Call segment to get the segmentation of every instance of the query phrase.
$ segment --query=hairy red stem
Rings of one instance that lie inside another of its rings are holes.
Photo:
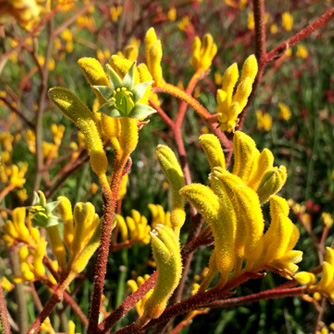
[[[87,334],[95,334],[97,330],[98,325],[99,313],[101,302],[108,259],[112,227],[118,192],[123,173],[123,169],[126,161],[115,161],[113,174],[110,186],[111,192],[106,190],[103,192],[104,212],[102,227],[101,241],[98,252],[98,256],[95,271],[95,278],[91,303],[88,328],[87,329]]]
[[[147,293],[147,292],[153,288],[156,282],[158,271],[151,275],[149,279],[144,282],[137,291],[132,294],[115,310],[99,325],[99,334],[104,334],[110,329],[134,307]]]
[[[1,284],[0,285],[0,321],[3,333],[4,334],[11,334],[10,323],[9,324],[8,314],[3,293],[3,290]]]

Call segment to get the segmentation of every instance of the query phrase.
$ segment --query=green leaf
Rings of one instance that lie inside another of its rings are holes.
[[[102,95],[105,100],[109,101],[109,100],[113,95],[114,90],[107,86],[91,86],[95,89]]]
[[[136,103],[143,97],[146,92],[148,88],[154,81],[146,81],[148,82],[141,83],[135,86],[132,90],[133,95],[133,99],[134,103]]]
[[[114,90],[117,88],[121,88],[123,85],[121,78],[118,75],[112,68],[109,64],[107,64],[107,68],[109,80],[110,81],[111,89]]]
[[[113,103],[107,103],[109,104],[105,104],[100,108],[96,111],[99,112],[103,113],[106,115],[115,118],[121,118],[126,116],[122,114],[121,113],[118,109],[116,109]]]
[[[156,113],[156,110],[147,105],[139,103],[137,103],[133,109],[131,111],[127,117],[135,119],[139,119],[144,118],[154,113]]]
[[[132,90],[134,85],[134,71],[135,61],[131,66],[127,73],[125,75],[123,81],[123,86],[127,88],[128,90]]]

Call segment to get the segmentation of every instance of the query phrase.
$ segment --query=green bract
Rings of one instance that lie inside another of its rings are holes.
[[[57,206],[61,201],[56,201],[48,203],[47,204],[45,196],[42,191],[38,191],[38,195],[35,191],[34,196],[33,204],[30,208],[29,212],[32,216],[31,221],[35,227],[42,227],[47,228],[58,224],[64,221],[60,218],[53,215],[52,212]]]
[[[139,103],[138,102],[144,95],[153,81],[148,81],[134,86],[134,69],[135,63],[133,63],[129,70],[125,75],[123,81],[108,63],[107,68],[110,85],[110,87],[106,86],[93,86],[103,97],[107,102],[97,111],[114,118],[121,118],[126,117],[136,119],[144,118],[151,114],[156,112],[156,110],[145,104]]]

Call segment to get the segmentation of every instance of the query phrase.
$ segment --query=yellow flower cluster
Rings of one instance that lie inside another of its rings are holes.
[[[326,249],[325,260],[322,266],[323,269],[321,278],[317,284],[315,284],[316,278],[314,274],[309,272],[301,272],[297,273],[294,277],[299,283],[308,287],[310,292],[315,293],[319,293],[326,298],[332,303],[334,302],[334,250],[328,246]]]
[[[122,13],[123,7],[119,5],[120,6],[112,6],[110,9],[110,15],[113,22],[117,22],[119,17]]]
[[[192,44],[193,54],[191,61],[191,65],[194,67],[197,72],[201,72],[206,71],[210,68],[213,59],[217,52],[217,47],[213,40],[212,34],[206,34],[203,39],[203,44],[198,36],[195,37]]]
[[[73,51],[73,37],[72,33],[69,29],[65,29],[61,34],[61,36],[66,43],[66,50],[69,54],[70,53]]]
[[[218,89],[217,94],[217,98],[218,106],[216,112],[217,112],[221,130],[230,132],[234,130],[238,123],[238,117],[246,105],[250,94],[252,90],[252,86],[256,76],[258,69],[256,58],[254,55],[247,58],[243,66],[240,81],[235,93],[234,94],[234,89],[239,77],[238,65],[235,63],[224,72],[222,89]]]
[[[132,294],[133,293],[138,290],[138,288],[151,276],[147,275],[144,275],[144,277],[140,276],[138,276],[136,280],[129,280],[128,279],[127,284],[131,290]],[[143,315],[144,311],[144,305],[151,294],[152,294],[153,290],[150,290],[136,305],[136,310],[139,317],[140,317]]]
[[[145,38],[145,48],[147,67],[152,76],[154,82],[154,86],[164,86],[164,81],[162,73],[161,63],[162,55],[163,55],[162,50],[161,41],[157,37],[154,29],[150,28],[147,32]]]
[[[62,241],[59,234],[58,225],[53,226],[47,230],[52,250],[54,255],[66,272],[71,271],[74,273],[79,273],[85,268],[89,260],[99,245],[100,241],[101,225],[99,216],[95,212],[95,208],[90,202],[84,203],[79,202],[74,206],[73,213],[70,201],[66,197],[60,196],[57,200],[61,202],[58,205],[58,210],[64,223],[63,222],[64,236],[64,240]],[[69,256],[69,258],[66,265],[65,262],[65,245]]]
[[[54,158],[58,157],[58,150],[60,146],[63,136],[65,129],[64,125],[60,125],[52,124],[51,127],[51,131],[53,135],[53,143],[43,141],[42,145],[43,151],[43,158]],[[34,154],[36,153],[36,141],[35,134],[32,130],[28,129],[26,132],[26,143],[27,141],[29,151]]]
[[[40,235],[37,228],[32,227],[30,219],[28,219],[28,228],[25,224],[26,212],[26,207],[20,207],[13,210],[12,216],[12,220],[8,220],[2,228],[2,239],[6,242],[8,246],[12,246],[16,243],[24,243],[34,248],[38,243],[40,239]]]
[[[0,3],[0,16],[10,16],[14,17],[16,21],[26,29],[30,29],[33,25],[37,24],[41,19],[50,9],[50,0],[5,0]]]
[[[261,153],[256,149],[255,142],[245,134],[239,131],[235,133],[233,142],[234,156],[234,165],[232,174],[225,169],[224,155],[217,138],[209,134],[200,136],[200,141],[211,167],[210,182],[210,187],[199,184],[193,184],[183,187],[180,192],[199,211],[211,228],[215,239],[215,248],[209,263],[209,272],[202,283],[201,290],[205,290],[219,271],[221,275],[219,286],[223,287],[231,277],[234,278],[244,272],[257,272],[264,269],[268,269],[288,278],[295,273],[298,268],[296,264],[302,260],[302,252],[293,250],[299,237],[299,232],[297,228],[288,217],[289,209],[287,201],[280,197],[274,195],[281,189],[286,179],[286,171],[285,166],[273,167],[274,157],[268,149],[264,149]],[[264,233],[264,221],[261,206],[270,199],[271,225]]]
[[[264,113],[260,110],[259,109],[256,113],[257,121],[257,129],[260,130],[268,131],[271,129],[272,125],[272,118],[269,113]]]
[[[170,227],[172,227],[170,219],[170,212],[165,212],[162,206],[157,204],[149,204],[148,207],[150,209],[152,217],[152,221],[151,225],[153,229],[158,224],[166,225]]]
[[[118,224],[124,242],[129,242],[130,240],[134,242],[139,242],[147,245],[150,241],[150,234],[151,228],[148,224],[146,217],[142,216],[138,211],[132,209],[132,217],[127,217],[124,219],[121,215],[115,214],[115,218]]]
[[[23,186],[26,182],[25,176],[27,172],[28,168],[28,163],[26,162],[19,162],[18,165],[14,164],[0,164],[0,182],[4,183],[5,187],[1,190],[0,195],[0,199],[2,199],[11,191],[16,188],[22,188]]]
[[[26,217],[26,207],[20,207],[13,210],[12,216],[12,220],[8,220],[2,228],[2,239],[6,242],[8,246],[12,246],[16,244],[20,244],[19,253],[20,267],[21,275],[15,276],[14,280],[16,283],[28,281],[41,280],[49,279],[51,282],[56,283],[52,275],[46,276],[46,271],[43,263],[43,259],[46,255],[46,249],[47,243],[44,237],[41,237],[38,229],[33,227],[31,223],[30,217],[27,218],[27,227],[25,223]],[[56,261],[52,264],[57,267]]]
[[[288,12],[284,12],[282,15],[282,26],[286,31],[290,31],[292,29],[293,25],[293,19],[292,15]]]
[[[278,103],[280,111],[278,117],[278,118],[284,120],[289,120],[291,116],[291,112],[288,106],[283,103],[279,103],[279,105]]]

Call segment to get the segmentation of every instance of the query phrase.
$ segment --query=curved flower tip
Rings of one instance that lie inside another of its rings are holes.
[[[141,83],[135,86],[134,68],[136,63],[134,62],[122,80],[119,76],[109,64],[107,66],[108,75],[110,86],[91,86],[100,93],[105,100],[105,104],[97,111],[114,118],[121,118],[126,117],[136,119],[144,118],[157,111],[146,104],[138,103],[142,98],[153,82],[154,81],[149,81]]]

